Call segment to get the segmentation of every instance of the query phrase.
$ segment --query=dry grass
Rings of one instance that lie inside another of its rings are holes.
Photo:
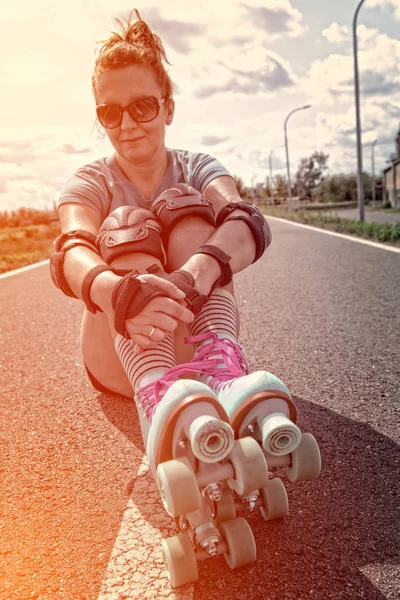
[[[29,265],[49,258],[52,242],[60,232],[60,227],[58,222],[54,222],[48,225],[29,225],[21,227],[9,228],[0,229],[0,274],[10,270]]]

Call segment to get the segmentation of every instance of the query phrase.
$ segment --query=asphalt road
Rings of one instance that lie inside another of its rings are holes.
[[[158,600],[162,598],[185,600],[397,600],[400,596],[399,539],[399,514],[400,284],[400,255],[271,219],[274,242],[264,257],[237,277],[236,289],[242,317],[241,339],[253,368],[265,368],[282,378],[295,396],[301,429],[312,432],[319,441],[324,467],[319,480],[287,485],[291,513],[284,521],[265,523],[258,511],[249,515],[259,551],[256,564],[231,572],[222,557],[201,563],[199,582],[173,593],[164,575],[159,546],[160,538],[176,533],[174,525],[163,511],[145,462],[133,403],[129,399],[100,395],[88,385],[79,351],[79,325],[82,308],[77,301],[64,297],[50,282],[46,265],[0,280],[0,479],[0,600]]]

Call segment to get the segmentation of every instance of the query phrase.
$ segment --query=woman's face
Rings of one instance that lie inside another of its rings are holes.
[[[159,114],[154,120],[145,123],[135,122],[127,111],[123,113],[122,123],[117,127],[111,129],[105,128],[106,133],[119,156],[130,163],[146,163],[159,156],[159,152],[165,148],[165,127],[173,121],[174,103],[171,99],[166,102],[160,104]],[[96,104],[115,104],[123,107],[144,96],[153,96],[160,100],[164,96],[151,70],[145,67],[137,65],[131,65],[117,69],[112,69],[101,74],[98,80],[96,92]]]

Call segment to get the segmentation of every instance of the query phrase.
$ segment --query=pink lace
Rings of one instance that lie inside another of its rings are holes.
[[[190,364],[197,372],[213,378],[209,385],[220,390],[227,386],[233,379],[249,374],[249,366],[242,349],[238,343],[228,338],[219,338],[215,332],[207,332],[202,334],[185,338],[185,343],[198,343],[207,340],[211,340],[200,347]]]
[[[169,387],[183,375],[189,375],[195,373],[195,370],[190,363],[187,363],[174,366],[168,370],[157,380],[135,390],[135,399],[141,406],[147,418],[151,421],[154,415],[156,408]]]
[[[136,401],[140,404],[147,418],[151,421],[154,415],[156,408],[169,387],[183,375],[202,374],[213,377],[210,387],[221,389],[230,383],[232,379],[249,374],[249,367],[240,345],[229,338],[220,339],[214,331],[195,336],[185,338],[185,343],[197,343],[207,340],[211,340],[206,344],[202,345],[192,360],[188,363],[177,365],[166,371],[164,375],[154,382],[138,388],[135,392]]]

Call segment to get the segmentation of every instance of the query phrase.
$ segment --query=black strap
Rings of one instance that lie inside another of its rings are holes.
[[[100,308],[91,301],[90,294],[90,290],[93,282],[96,277],[101,273],[107,271],[112,270],[110,266],[106,265],[99,265],[92,268],[86,275],[82,283],[81,290],[82,299],[86,306],[89,311],[94,314],[97,312],[103,312]]]
[[[219,264],[221,271],[221,276],[214,285],[213,288],[218,287],[223,287],[229,284],[232,280],[233,274],[229,262],[232,257],[228,255],[222,250],[216,246],[212,245],[202,245],[196,252],[196,254],[200,253],[209,255],[216,259]]]
[[[147,269],[148,273],[151,273],[168,280],[176,285],[176,287],[185,293],[188,308],[196,315],[201,311],[205,303],[209,301],[209,296],[200,293],[194,286],[195,283],[192,275],[186,271],[182,270],[177,270],[170,273],[164,272],[157,264],[153,264]]]
[[[124,275],[113,291],[112,304],[114,311],[114,326],[117,332],[127,338],[130,338],[126,328],[126,320],[134,317],[141,312],[146,305],[154,298],[167,295],[151,284],[141,282],[138,278],[139,271],[134,270]]]

